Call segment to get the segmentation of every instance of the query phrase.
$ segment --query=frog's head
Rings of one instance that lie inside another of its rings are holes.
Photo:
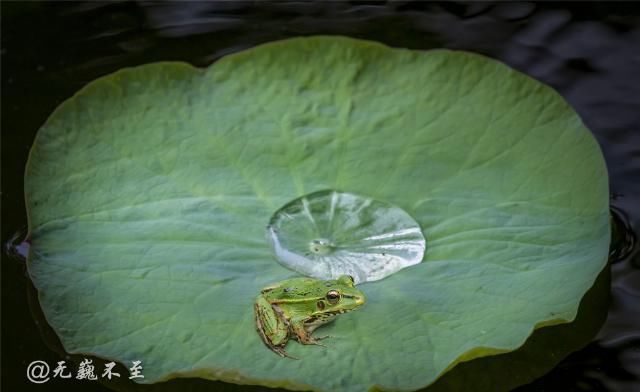
[[[353,278],[347,275],[343,275],[334,280],[323,281],[321,285],[323,295],[318,297],[315,305],[316,309],[313,313],[317,314],[330,315],[335,315],[348,312],[357,308],[365,303],[365,297],[363,293],[355,287]]]

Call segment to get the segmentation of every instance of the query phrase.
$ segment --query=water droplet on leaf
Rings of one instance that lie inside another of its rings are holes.
[[[351,275],[357,283],[379,280],[401,269],[421,262],[426,248],[426,241],[418,224],[408,213],[396,206],[364,196],[330,190],[325,190],[306,195],[290,202],[275,212],[268,225],[268,237],[274,250],[277,261],[291,269],[308,276],[324,279],[334,279],[341,275]]]

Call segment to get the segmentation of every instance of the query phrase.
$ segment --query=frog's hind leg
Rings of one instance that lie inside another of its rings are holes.
[[[254,305],[256,328],[257,331],[264,343],[269,349],[281,356],[296,359],[298,358],[288,355],[284,349],[288,339],[288,325],[279,318],[277,317],[273,317],[273,312],[271,306],[263,299],[259,299]]]
[[[300,359],[289,354],[285,351],[285,344],[277,345],[272,345],[265,342],[266,346],[271,350],[279,355],[284,358],[288,358],[298,360]]]
[[[282,357],[284,357],[292,359],[299,360],[299,358],[293,356],[287,353],[282,346],[273,346],[275,347],[270,347],[271,349]]]

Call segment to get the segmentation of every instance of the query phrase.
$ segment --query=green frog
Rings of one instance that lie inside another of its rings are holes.
[[[327,337],[313,337],[312,333],[316,328],[333,320],[339,315],[353,310],[364,304],[365,300],[364,294],[355,287],[353,277],[344,275],[335,280],[321,280],[310,278],[292,278],[269,286],[261,290],[261,294],[256,299],[254,306],[257,331],[268,348],[283,357],[295,358],[287,354],[284,349],[290,337],[296,339],[303,344],[311,344],[325,346],[318,341]]]

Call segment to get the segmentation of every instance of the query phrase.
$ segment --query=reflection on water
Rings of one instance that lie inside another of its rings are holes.
[[[2,3],[2,111],[3,163],[2,208],[3,244],[11,244],[3,254],[2,270],[3,304],[3,382],[23,385],[24,364],[36,358],[59,358],[45,349],[26,305],[25,291],[28,283],[23,263],[11,262],[26,249],[19,243],[25,232],[15,233],[16,229],[26,225],[22,187],[23,170],[35,132],[54,108],[88,82],[123,67],[161,60],[183,60],[202,67],[225,55],[264,42],[300,35],[339,34],[380,41],[395,46],[422,49],[437,47],[471,50],[494,57],[556,88],[576,109],[599,141],[610,172],[613,223],[611,304],[608,319],[595,341],[584,349],[568,357],[548,375],[518,391],[552,390],[617,391],[640,390],[640,255],[635,241],[640,225],[640,143],[638,106],[640,57],[640,10],[632,3],[535,4],[531,3],[431,3],[403,1],[320,2],[84,2],[69,3],[27,2]]]
[[[4,254],[9,257],[9,259],[21,262],[25,262],[28,254],[30,244],[27,238],[27,233],[28,229],[29,228],[25,227],[20,230],[15,232],[4,244]]]
[[[630,226],[629,218],[624,211],[615,206],[615,200],[612,200],[611,211],[611,218],[612,233],[609,257],[610,262],[614,263],[623,262],[630,256],[635,247],[636,237]],[[635,267],[640,267],[636,263]],[[638,260],[629,260],[632,262]]]

